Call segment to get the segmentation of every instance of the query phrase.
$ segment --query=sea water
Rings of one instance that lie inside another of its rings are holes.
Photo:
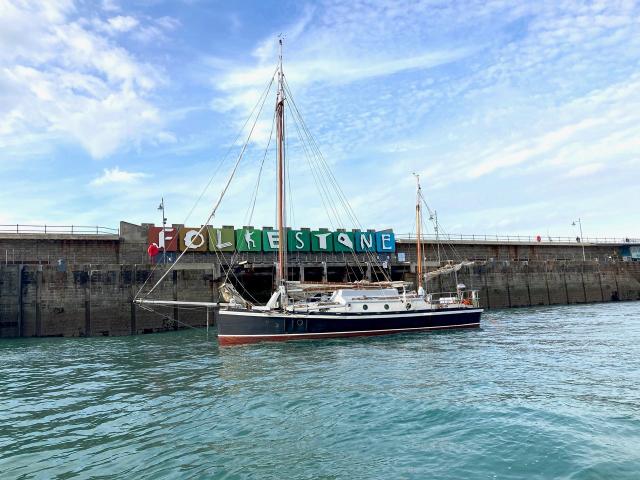
[[[484,312],[481,329],[336,340],[306,341],[219,348],[213,331],[193,330],[129,337],[70,339],[13,339],[0,341],[0,478],[116,478],[141,479],[226,478],[346,478],[423,478],[446,479],[474,478],[563,478],[567,479],[640,478],[640,302],[530,308]]]

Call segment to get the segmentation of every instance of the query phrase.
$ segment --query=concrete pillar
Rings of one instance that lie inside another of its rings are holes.
[[[302,265],[300,265],[299,268],[299,280],[300,282],[304,282],[305,278],[305,267]]]
[[[548,300],[548,304],[551,305],[551,300],[549,286],[548,280],[548,276],[546,270],[546,265],[544,275],[546,288]]]
[[[42,288],[43,268],[40,264],[36,272],[36,309],[35,313],[36,317],[35,336],[40,338],[42,335],[42,327],[41,308]]]
[[[486,265],[485,266],[482,270],[484,282],[486,301],[486,308],[489,309],[491,308],[489,290],[487,278]]]
[[[84,336],[87,337],[91,336],[91,289],[92,275],[93,271],[89,269],[87,273],[88,273],[88,281],[84,287],[84,305],[85,315]]]
[[[177,270],[173,270],[172,272],[173,294],[173,300],[176,301],[178,300],[178,295],[177,274],[178,274]],[[179,314],[179,310],[177,305],[174,305],[173,310],[173,315],[174,321],[179,320],[178,316]]]
[[[23,277],[24,265],[19,265],[17,272],[17,285],[18,319],[18,336],[21,337],[23,336],[24,321],[23,296]]]
[[[530,287],[529,272],[529,267],[527,264],[525,274],[527,291],[528,295],[528,306],[531,306],[532,304]]]
[[[137,267],[138,266],[134,265],[131,274],[131,283],[129,300],[130,304],[130,329],[131,335],[137,334],[137,329],[136,312],[137,314],[136,304],[132,303],[137,292]]]
[[[366,277],[367,281],[371,282],[372,278],[372,269],[371,262],[367,262],[366,265]]]
[[[600,271],[598,267],[598,278],[601,295],[601,301],[605,302],[604,295],[602,284],[602,279]]]
[[[213,280],[215,280],[221,277],[222,275],[221,270],[221,266],[219,262],[214,262],[213,265]]]
[[[327,266],[326,262],[322,262],[323,271],[322,278],[322,282],[327,282],[328,280],[328,273]]]

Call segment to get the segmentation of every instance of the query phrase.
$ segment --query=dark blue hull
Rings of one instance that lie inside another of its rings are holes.
[[[337,313],[286,314],[281,312],[262,312],[239,310],[220,310],[217,322],[219,342],[223,345],[253,343],[263,341],[275,341],[363,336],[425,331],[439,329],[479,327],[482,309],[457,309],[383,313],[351,313],[347,314]]]

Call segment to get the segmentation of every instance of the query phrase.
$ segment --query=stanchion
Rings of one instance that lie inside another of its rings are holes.
[[[208,306],[206,309],[206,326],[207,342],[209,338],[209,314],[210,310]]]

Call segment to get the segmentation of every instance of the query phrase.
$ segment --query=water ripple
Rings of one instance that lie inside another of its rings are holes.
[[[545,479],[638,478],[640,462],[640,303],[525,308],[485,313],[481,330],[441,332],[361,339],[259,345],[221,349],[200,330],[117,338],[2,340],[0,344],[0,478],[137,478],[141,479],[348,478],[468,478]]]

